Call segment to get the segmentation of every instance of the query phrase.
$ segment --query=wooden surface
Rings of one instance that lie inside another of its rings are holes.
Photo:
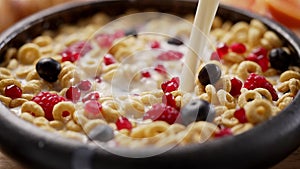
[[[300,148],[297,150],[292,154],[284,160],[275,166],[270,169],[300,169]],[[30,168],[25,168],[23,167],[19,164],[13,160],[9,158],[0,152],[0,169],[28,169]]]

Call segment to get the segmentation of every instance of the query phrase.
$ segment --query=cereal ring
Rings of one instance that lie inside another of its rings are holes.
[[[32,114],[36,117],[44,117],[45,115],[45,114],[41,106],[35,102],[31,101],[28,101],[24,103],[21,107],[21,112],[24,113],[26,112]]]
[[[111,122],[116,122],[120,115],[121,114],[123,113],[120,112],[120,108],[117,102],[113,101],[106,101],[102,103],[102,114],[106,121]]]
[[[289,80],[293,78],[296,79],[300,80],[300,73],[295,71],[289,70],[284,72],[280,75],[279,81],[282,82],[284,82]]]
[[[244,61],[238,66],[237,73],[237,74],[241,79],[246,80],[247,78],[250,74],[251,73],[262,74],[262,72],[261,68],[257,63],[250,61]]]
[[[240,96],[238,98],[238,104],[240,107],[244,107],[248,102],[251,102],[255,100],[260,100],[262,99],[262,95],[256,91],[252,90],[248,90],[243,92],[242,92]]]
[[[18,59],[20,63],[27,65],[32,64],[41,57],[41,52],[40,54],[39,46],[33,43],[28,43],[24,45],[19,49],[19,50],[17,54],[17,59]]]
[[[222,78],[214,85],[217,91],[221,89],[225,90],[226,92],[230,92],[231,88],[231,84],[230,77],[228,76],[222,76],[224,77],[220,77]]]
[[[62,101],[64,102],[60,102],[56,104],[53,108],[53,112],[52,113],[54,120],[63,121],[67,120],[74,117],[73,116],[73,115],[75,111],[75,107],[73,103],[72,102],[68,102]],[[70,113],[69,114],[67,117],[63,114],[66,112]]]
[[[153,122],[145,128],[144,133],[144,137],[153,137],[160,134],[161,133],[165,132],[169,127],[170,125],[167,123],[163,121],[156,121],[154,122]]]
[[[80,127],[78,124],[77,124],[72,120],[71,120],[67,122],[66,127],[67,129],[73,131],[78,132],[82,131],[81,125]]]
[[[0,67],[0,80],[7,79],[13,79],[13,77],[10,70],[2,67]]]
[[[11,59],[8,64],[7,67],[7,69],[11,70],[15,70],[19,65],[18,61],[15,59]]]
[[[41,116],[39,117],[34,118],[33,123],[34,124],[37,126],[41,127],[42,126],[49,126],[49,121],[44,117]]]
[[[104,120],[100,119],[92,119],[94,120],[90,120],[83,126],[82,126],[85,133],[90,133],[91,130],[92,132],[92,128],[93,130],[96,126],[100,125],[104,125],[107,124]]]
[[[57,130],[60,130],[64,128],[64,123],[61,121],[55,120],[53,120],[49,122],[49,125],[53,128]]]
[[[9,107],[10,103],[12,100],[11,98],[1,95],[0,96],[0,101],[7,107]]]
[[[14,85],[19,86],[17,87],[21,88],[21,85],[20,81],[19,81],[15,79],[2,79],[4,80],[0,80],[0,93],[4,95],[4,91],[7,86]]]
[[[232,127],[238,124],[239,122],[239,120],[234,117],[234,115],[235,109],[231,109],[226,111],[221,115],[221,123],[227,127]]]
[[[229,93],[224,90],[223,91],[222,89],[218,91],[217,94],[217,95],[219,102],[222,106],[226,106],[228,109],[235,108],[236,106],[234,97]]]
[[[20,118],[28,122],[33,123],[35,117],[30,114],[30,113],[25,112],[20,114]]]
[[[257,88],[253,90],[257,92],[262,96],[262,97],[268,99],[266,100],[272,101],[272,96],[268,90],[263,88]]]
[[[11,101],[9,105],[10,108],[13,108],[21,106],[23,103],[27,102],[27,100],[23,98],[18,98],[11,100]]]
[[[243,133],[253,128],[254,127],[253,124],[249,123],[245,123],[243,124],[239,124],[231,128],[232,133],[235,135]]]
[[[259,99],[261,100],[254,100],[246,104],[245,105],[244,107],[248,121],[254,124],[260,123],[268,119],[272,116],[273,112],[273,108],[270,102],[264,99]]]

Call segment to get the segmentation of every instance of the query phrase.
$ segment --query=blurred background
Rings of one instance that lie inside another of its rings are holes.
[[[285,25],[291,29],[300,37],[300,12],[298,11],[300,8],[300,0],[220,0],[221,3],[234,6],[257,13],[271,18],[280,22]],[[0,33],[19,20],[25,17],[43,9],[56,5],[69,2],[84,1],[92,1],[90,0],[0,0]]]

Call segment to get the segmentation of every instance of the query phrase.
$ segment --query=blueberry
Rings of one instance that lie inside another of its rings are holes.
[[[181,119],[184,125],[187,125],[195,121],[205,121],[207,118],[209,114],[210,110],[210,103],[204,100],[198,99],[197,100],[193,100],[191,101],[183,107],[182,106],[181,113]]]
[[[198,75],[198,79],[201,84],[205,86],[209,84],[215,84],[220,78],[222,73],[220,67],[215,64],[206,64],[200,71]]]
[[[110,126],[106,125],[99,125],[97,126],[93,129],[92,129],[88,135],[91,140],[93,140],[103,142],[107,142],[113,139],[114,137],[114,131]]]
[[[271,66],[272,67],[278,70],[284,71],[287,70],[290,64],[291,57],[284,49],[280,48],[274,48],[276,49],[272,49],[269,54],[269,59]]]
[[[138,35],[138,34],[137,30],[133,29],[129,30],[128,29],[125,33],[125,36],[132,36],[137,37]]]
[[[36,70],[40,77],[46,81],[50,82],[54,82],[57,81],[58,77],[59,74],[61,70],[61,66],[60,63],[55,60],[51,58],[41,58],[36,65]]]
[[[181,40],[178,38],[171,38],[167,40],[167,43],[173,45],[179,46],[183,44],[182,40]]]

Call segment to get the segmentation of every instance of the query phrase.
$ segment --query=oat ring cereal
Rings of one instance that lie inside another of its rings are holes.
[[[259,20],[232,22],[216,16],[209,34],[206,38],[205,51],[200,54],[193,82],[183,82],[181,76],[184,61],[189,50],[188,44],[192,27],[193,14],[178,17],[163,13],[129,10],[123,15],[113,17],[101,12],[72,24],[63,24],[56,30],[47,30],[17,47],[8,48],[0,68],[0,101],[19,117],[47,132],[53,132],[64,137],[86,143],[117,147],[139,148],[144,147],[163,147],[182,146],[190,144],[198,144],[228,136],[242,134],[282,112],[294,99],[300,88],[300,67],[291,61],[295,58],[294,50],[278,35]],[[181,83],[194,83],[194,91],[187,92],[181,90]]]

